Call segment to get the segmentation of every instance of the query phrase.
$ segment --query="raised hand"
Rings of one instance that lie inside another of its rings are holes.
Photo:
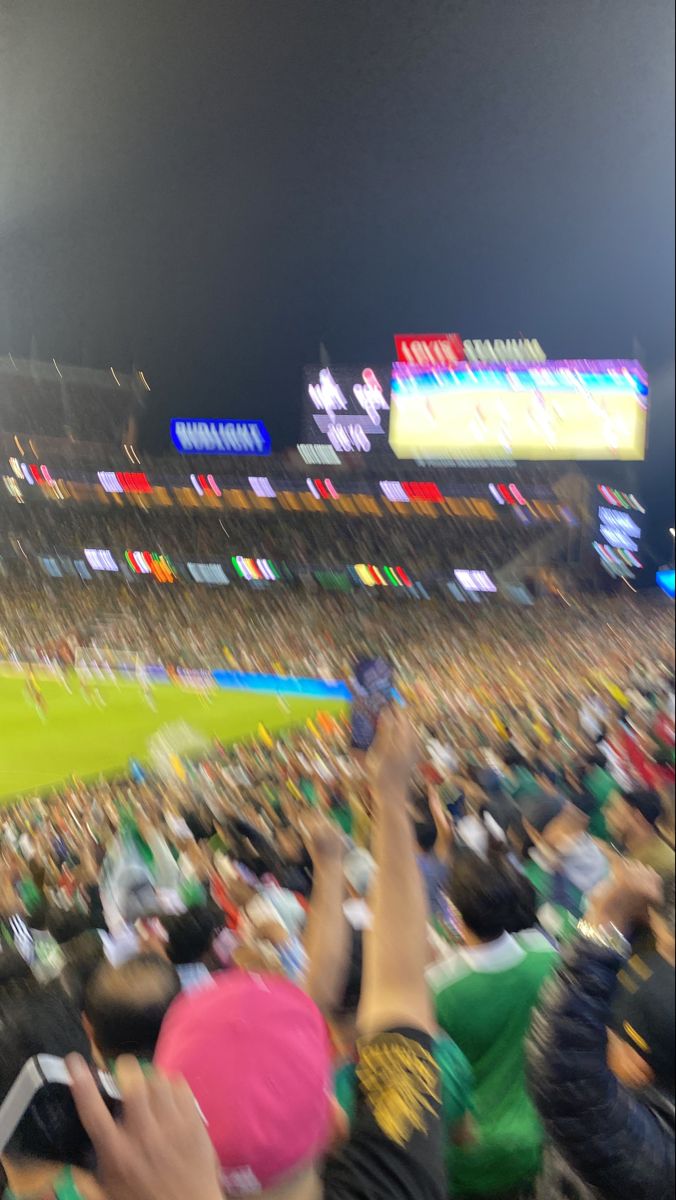
[[[656,872],[634,861],[617,856],[613,861],[611,877],[592,893],[587,918],[589,922],[597,925],[612,924],[623,932],[630,931],[633,926],[648,920],[650,909],[659,905],[663,897],[663,883]]]
[[[301,828],[304,842],[316,868],[320,868],[327,862],[333,863],[342,861],[346,849],[345,838],[341,831],[328,817],[318,813],[310,816],[301,824]]]
[[[171,1081],[159,1075],[145,1075],[135,1059],[123,1058],[119,1060],[117,1079],[123,1099],[123,1115],[120,1123],[114,1120],[103,1101],[89,1068],[78,1056],[72,1056],[66,1061],[72,1079],[71,1088],[80,1119],[94,1147],[98,1165],[97,1176],[108,1200],[187,1200],[222,1200],[215,1154],[192,1094],[185,1081]]]
[[[379,719],[375,738],[368,754],[367,765],[372,787],[377,794],[390,788],[393,782],[406,785],[409,781],[420,758],[420,751],[417,736],[409,718],[404,710],[397,705],[383,711]]]

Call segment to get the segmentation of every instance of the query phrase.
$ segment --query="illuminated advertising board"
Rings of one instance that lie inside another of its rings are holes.
[[[84,553],[85,559],[93,571],[113,572],[118,572],[118,565],[113,555],[110,550],[102,548],[85,548]]]
[[[213,586],[227,585],[229,580],[221,564],[216,562],[187,562],[186,566],[189,574],[194,581],[198,583],[202,583]]]
[[[453,365],[464,360],[475,363],[533,363],[546,361],[546,354],[537,339],[515,338],[489,340],[483,339],[463,339],[457,334],[398,334],[394,337],[397,361],[422,366]]]
[[[426,368],[397,363],[393,365],[389,441],[397,458],[432,458],[453,455],[474,458],[537,460],[642,460],[645,454],[648,384],[646,375],[637,361],[564,361],[528,366],[473,366],[468,363],[452,368]]]
[[[400,362],[422,365],[452,365],[463,360],[465,356],[462,338],[457,334],[395,334],[396,359]]]
[[[340,459],[334,448],[327,443],[298,443],[297,450],[304,462],[313,465],[339,465]]]
[[[268,455],[271,450],[271,438],[265,426],[260,420],[209,420],[187,418],[171,420],[171,437],[175,447],[180,453],[195,454],[247,455]]]
[[[98,471],[97,477],[100,484],[106,493],[148,493],[152,492],[152,486],[144,472],[122,472]]]
[[[597,488],[604,502],[598,505],[598,530],[593,546],[605,570],[614,578],[634,579],[636,571],[642,569],[643,565],[639,557],[639,546],[642,530],[637,520],[637,515],[645,513],[645,509],[634,495],[620,492],[602,484]]]
[[[367,453],[381,446],[387,450],[387,435],[389,424],[391,367],[307,366],[304,373],[304,444],[326,443],[337,453]]]
[[[361,563],[348,568],[355,579],[366,587],[384,587],[391,586],[397,588],[403,587],[412,589],[413,583],[410,577],[401,566],[383,566]]]
[[[524,338],[510,339],[489,340],[483,339],[464,339],[463,344],[463,356],[468,362],[509,364],[541,363],[546,361],[547,355],[537,340]]]
[[[165,555],[160,553],[127,549],[124,555],[125,560],[132,573],[138,575],[151,575],[158,583],[173,583],[176,578],[176,571],[170,559]]]
[[[235,556],[231,559],[233,567],[240,578],[252,583],[270,583],[280,581],[282,576],[278,568],[271,560],[262,558],[250,558],[242,556]]]
[[[480,570],[472,570],[458,569],[454,571],[455,581],[467,592],[478,592],[493,593],[497,592],[497,587],[487,572]]]

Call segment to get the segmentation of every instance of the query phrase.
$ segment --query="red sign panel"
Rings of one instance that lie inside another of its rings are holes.
[[[412,501],[419,501],[431,503],[443,503],[444,498],[437,484],[432,482],[419,482],[411,483],[403,482],[402,487],[407,497]]]
[[[412,334],[410,335],[395,335],[397,361],[423,366],[438,365],[452,365],[465,359],[463,341],[459,334]]]
[[[145,473],[133,472],[116,472],[116,478],[125,493],[151,493],[152,487]]]

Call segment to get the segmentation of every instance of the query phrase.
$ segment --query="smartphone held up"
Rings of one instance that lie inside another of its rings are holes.
[[[351,746],[353,750],[364,752],[369,750],[374,738],[379,717],[384,708],[396,698],[392,665],[381,657],[359,659],[355,665],[352,681],[353,702],[351,712]]]

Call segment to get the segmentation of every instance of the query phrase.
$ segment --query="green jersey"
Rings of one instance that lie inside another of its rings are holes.
[[[529,931],[513,937],[506,934],[493,943],[474,948],[457,950],[449,959],[432,968],[427,976],[435,996],[437,1019],[442,1030],[456,1043],[468,1060],[475,1076],[474,1111],[479,1136],[474,1144],[467,1147],[448,1146],[448,1171],[454,1196],[500,1196],[525,1186],[536,1177],[540,1164],[543,1133],[525,1081],[524,1041],[542,984],[557,963],[558,954],[540,931]]]
[[[54,1200],[82,1200],[82,1196],[76,1184],[70,1167],[66,1167],[60,1174],[48,1196]],[[11,1190],[7,1190],[4,1194],[4,1200],[21,1200],[21,1198],[16,1196]]]
[[[618,785],[609,773],[600,766],[596,766],[586,775],[585,782],[587,790],[596,803],[590,818],[589,831],[590,836],[597,838],[606,842],[610,840],[605,818],[605,811],[613,793],[618,791]]]

